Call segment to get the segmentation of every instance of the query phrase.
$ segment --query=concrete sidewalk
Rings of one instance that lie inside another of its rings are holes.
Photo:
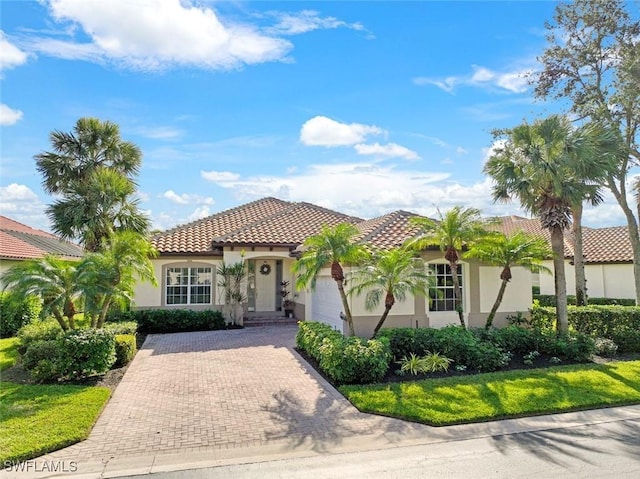
[[[150,336],[134,360],[87,440],[26,463],[21,470],[0,471],[0,477],[112,477],[325,454],[372,450],[410,445],[438,443],[475,438],[570,427],[640,418],[640,406],[634,406],[437,428],[359,412],[293,350],[296,327],[267,327],[230,331],[219,331]]]

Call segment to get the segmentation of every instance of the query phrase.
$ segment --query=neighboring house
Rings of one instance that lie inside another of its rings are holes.
[[[273,198],[264,198],[161,233],[153,237],[152,241],[160,256],[153,260],[159,288],[144,283],[137,286],[135,302],[137,308],[162,308],[223,309],[223,292],[217,287],[216,268],[223,263],[247,262],[250,274],[246,287],[246,315],[283,315],[280,283],[289,280],[291,290],[296,281],[291,272],[297,249],[308,237],[318,233],[324,224],[332,226],[345,222],[353,223],[361,231],[358,240],[378,248],[388,248],[399,246],[418,231],[408,222],[413,213],[396,211],[374,219],[364,220],[307,203],[288,202]],[[438,327],[459,322],[454,307],[451,274],[441,252],[436,249],[422,252],[422,257],[436,278],[436,299],[431,301],[422,297],[410,298],[394,306],[384,326],[425,327]],[[482,326],[500,287],[500,269],[475,262],[462,262],[459,273],[463,290],[463,306],[466,319],[471,326]],[[346,324],[341,318],[342,307],[335,283],[327,267],[318,277],[315,291],[295,291],[295,318],[326,322],[341,331],[346,331]],[[531,274],[520,268],[514,268],[512,281],[496,319],[497,324],[504,324],[506,315],[527,311],[531,303]],[[357,334],[364,336],[370,335],[383,310],[365,311],[363,296],[350,299]]]
[[[35,229],[4,216],[0,216],[0,274],[23,260],[40,258],[47,254],[52,254],[69,259],[80,259],[83,254],[82,248],[72,243],[62,240],[50,233],[41,230]]]
[[[585,274],[587,285],[587,295],[591,297],[614,298],[635,298],[635,292],[633,270],[633,254],[626,225],[617,227],[597,228],[583,227],[583,252],[585,264]],[[507,234],[520,230],[541,236],[549,241],[549,231],[541,229],[539,219],[529,219],[516,216],[500,218],[500,229]],[[574,247],[574,237],[568,229],[565,233],[565,262],[568,294],[575,294]],[[555,295],[554,279],[553,275],[541,274],[539,278],[540,294]],[[543,263],[553,271],[553,262],[549,260]]]

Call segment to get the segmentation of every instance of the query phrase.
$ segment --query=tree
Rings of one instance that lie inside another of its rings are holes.
[[[417,251],[404,248],[396,248],[375,252],[364,265],[353,273],[351,281],[355,284],[349,289],[349,294],[361,295],[365,291],[365,306],[368,311],[377,308],[384,296],[384,310],[374,330],[372,338],[376,336],[396,301],[405,301],[407,294],[428,296],[428,290],[433,278],[427,274],[424,263],[418,256]]]
[[[80,118],[71,134],[55,130],[49,135],[53,151],[35,155],[37,170],[43,175],[43,187],[49,193],[61,196],[46,211],[52,222],[54,232],[66,239],[78,239],[88,251],[97,251],[103,243],[114,231],[131,230],[144,234],[149,226],[149,221],[139,210],[134,196],[136,189],[135,179],[141,164],[141,152],[137,146],[121,139],[118,126],[112,122],[89,118]]]
[[[246,297],[242,290],[242,284],[247,276],[247,270],[243,261],[230,264],[224,262],[217,268],[218,286],[222,288],[224,292],[224,296],[225,306],[228,310],[229,318],[234,325],[238,321],[237,312],[238,306],[242,304],[246,299]]]
[[[42,313],[53,315],[63,330],[75,329],[74,316],[76,312],[75,302],[80,298],[81,293],[77,283],[77,262],[67,261],[51,255],[38,259],[23,261],[4,272],[1,277],[1,282],[9,289],[16,294],[25,297],[31,295],[39,297],[42,301]]]
[[[567,118],[554,115],[531,124],[525,123],[502,133],[506,138],[505,146],[498,148],[486,164],[483,171],[493,178],[493,201],[509,201],[513,196],[518,199],[525,210],[539,216],[542,227],[550,231],[553,254],[558,323],[558,330],[565,332],[568,328],[568,320],[565,271],[564,262],[564,232],[571,223],[571,207],[581,203],[584,198],[597,193],[597,184],[586,183],[587,177],[575,178],[575,158],[590,158],[580,153],[586,143],[583,135],[575,131]]]
[[[156,250],[143,235],[132,231],[119,231],[107,239],[99,252],[89,253],[83,258],[78,266],[77,282],[85,298],[85,312],[91,319],[91,327],[98,328],[102,327],[111,306],[119,302],[129,303],[133,298],[135,285],[139,281],[148,281],[157,286],[154,269],[150,259],[157,254]]]
[[[407,243],[409,247],[420,250],[425,249],[429,246],[438,246],[443,253],[445,258],[449,263],[452,276],[457,311],[461,325],[465,328],[464,314],[462,306],[462,292],[457,272],[460,258],[460,254],[464,246],[478,239],[487,233],[480,215],[480,210],[473,208],[464,208],[456,206],[444,214],[438,211],[439,218],[437,222],[425,217],[414,217],[409,220],[421,230],[418,235]]]
[[[465,258],[473,258],[492,265],[503,268],[499,276],[502,281],[495,301],[485,323],[485,328],[489,329],[492,325],[496,313],[503,299],[506,288],[512,277],[511,268],[517,266],[523,267],[532,272],[552,272],[541,263],[552,254],[545,239],[537,236],[533,236],[520,231],[512,235],[508,236],[502,233],[498,233],[485,236],[473,244],[464,255]]]
[[[323,226],[319,234],[310,237],[303,243],[303,252],[299,259],[293,264],[293,271],[297,276],[296,285],[298,289],[310,288],[315,289],[317,276],[323,268],[330,266],[332,279],[336,282],[349,328],[350,334],[355,335],[353,320],[344,286],[345,279],[343,265],[357,265],[366,259],[368,254],[364,246],[356,243],[354,238],[360,233],[354,225],[347,223],[342,223],[333,227]]]
[[[638,131],[640,124],[640,22],[630,17],[623,0],[577,0],[571,3],[562,3],[557,6],[553,23],[546,22],[548,46],[539,59],[543,67],[541,72],[532,77],[536,96],[543,99],[550,98],[565,99],[570,102],[572,112],[582,119],[590,119],[616,132],[619,143],[615,156],[615,170],[607,175],[606,186],[613,194],[625,215],[634,258],[634,272],[636,296],[636,303],[640,305],[640,238],[637,219],[627,197],[627,181],[630,168],[640,162],[640,149],[638,145]]]

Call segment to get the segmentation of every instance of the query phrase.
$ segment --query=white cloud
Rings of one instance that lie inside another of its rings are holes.
[[[13,109],[3,103],[0,106],[0,126],[9,126],[14,124],[21,120],[23,116],[23,111]]]
[[[136,129],[135,128],[135,132],[140,135],[147,138],[163,140],[168,140],[175,139],[180,137],[184,134],[183,130],[178,129],[168,126],[157,126],[155,127],[140,127]]]
[[[373,144],[356,144],[354,147],[356,151],[359,155],[370,155],[378,157],[390,158],[397,157],[409,160],[417,160],[421,158],[416,152],[398,144],[394,143],[389,143],[382,145],[377,142]]]
[[[458,86],[470,86],[493,89],[500,92],[517,93],[523,93],[527,91],[528,87],[527,77],[532,71],[531,67],[513,69],[513,70],[498,72],[482,66],[472,65],[472,71],[470,74],[458,76],[450,76],[443,79],[424,77],[417,77],[413,79],[413,83],[417,85],[434,85],[446,92],[453,93]]]
[[[40,199],[28,186],[22,184],[12,183],[6,186],[0,186],[0,214],[7,216],[15,220],[36,228],[45,230],[49,230],[50,226],[45,212],[46,206]]]
[[[235,173],[224,171],[215,171],[201,171],[201,177],[206,180],[216,183],[232,182],[238,180],[240,177],[240,175]]]
[[[490,158],[492,156],[498,152],[496,151],[503,149],[506,144],[506,139],[497,139],[488,147],[482,148],[483,164],[487,162]]]
[[[116,63],[126,67],[144,70],[160,70],[179,66],[216,70],[237,68],[246,65],[285,59],[292,46],[289,41],[260,32],[255,26],[223,20],[212,8],[191,0],[111,0],[107,2],[88,2],[72,0],[48,0],[51,14],[58,22],[70,22],[81,27],[90,38],[91,42],[63,41],[47,37],[31,37],[26,44],[35,51],[64,58]]]
[[[197,208],[189,215],[188,220],[189,221],[196,221],[196,220],[204,218],[211,215],[210,209],[209,206],[205,205]]]
[[[20,65],[27,61],[27,54],[9,41],[3,31],[0,30],[0,70],[10,69]]]
[[[179,195],[172,190],[168,190],[161,196],[175,203],[182,205],[196,204],[205,205],[214,205],[214,199],[210,197],[207,197],[195,194],[183,194]]]
[[[356,123],[347,124],[336,121],[324,116],[317,116],[305,122],[301,128],[300,137],[300,141],[306,145],[334,147],[335,146],[349,146],[364,142],[369,135],[379,135],[385,133],[382,129],[376,126]]]
[[[270,14],[277,18],[278,23],[266,30],[270,33],[285,35],[293,35],[300,34],[319,29],[326,29],[347,28],[359,31],[365,30],[362,24],[358,23],[348,23],[333,17],[321,17],[318,12],[311,10],[305,10],[295,13],[273,12]]]
[[[468,150],[467,150],[461,146],[457,146],[456,149],[456,153],[459,155],[463,155],[468,153]]]

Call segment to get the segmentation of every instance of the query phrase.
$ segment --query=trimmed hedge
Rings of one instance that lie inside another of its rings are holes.
[[[117,334],[114,336],[115,342],[115,348],[116,360],[113,366],[115,368],[119,368],[125,366],[131,362],[137,351],[135,334]]]
[[[24,355],[32,342],[55,340],[64,334],[59,324],[54,319],[50,318],[45,320],[32,322],[21,327],[16,336],[20,339],[20,344],[18,347],[19,354]]]
[[[593,298],[589,297],[588,300],[589,305],[610,305],[631,306],[635,306],[635,299],[623,298],[599,298],[595,297]],[[556,307],[556,295],[548,295],[534,294],[533,299],[539,301],[540,306]],[[567,295],[567,300],[570,305],[575,305],[576,297],[572,295]]]
[[[618,345],[618,352],[623,353],[640,352],[640,307],[616,306],[595,306],[580,307],[569,306],[568,311],[570,326],[577,331],[587,334],[595,338],[597,337],[609,339]],[[555,308],[549,307],[534,306],[531,311],[532,325],[542,324],[555,326],[556,316]]]
[[[196,311],[185,309],[172,309],[168,310],[160,309],[150,309],[146,310],[138,310],[114,313],[109,319],[109,323],[117,323],[135,321],[138,325],[138,330],[142,333],[167,333],[212,330],[221,330],[226,329],[226,324],[223,316],[221,312],[216,310],[210,310]]]
[[[22,326],[38,319],[42,309],[42,305],[40,299],[34,296],[26,296],[28,297],[19,296],[9,291],[4,292],[0,292],[0,337],[5,338],[15,336],[18,331]]]
[[[101,329],[71,330],[58,340],[60,344],[60,354],[59,358],[60,370],[62,377],[77,379],[97,374],[103,374],[113,366],[116,360],[115,340],[112,332]]]
[[[111,332],[115,335],[135,335],[138,329],[138,324],[134,321],[122,321],[124,322],[104,323],[103,329]]]
[[[315,322],[300,322],[296,340],[297,347],[304,351],[318,362],[322,370],[332,379],[340,384],[361,383],[373,383],[381,380],[387,372],[391,358],[391,352],[389,342],[386,338],[367,340],[357,337],[345,337],[327,325]]]

